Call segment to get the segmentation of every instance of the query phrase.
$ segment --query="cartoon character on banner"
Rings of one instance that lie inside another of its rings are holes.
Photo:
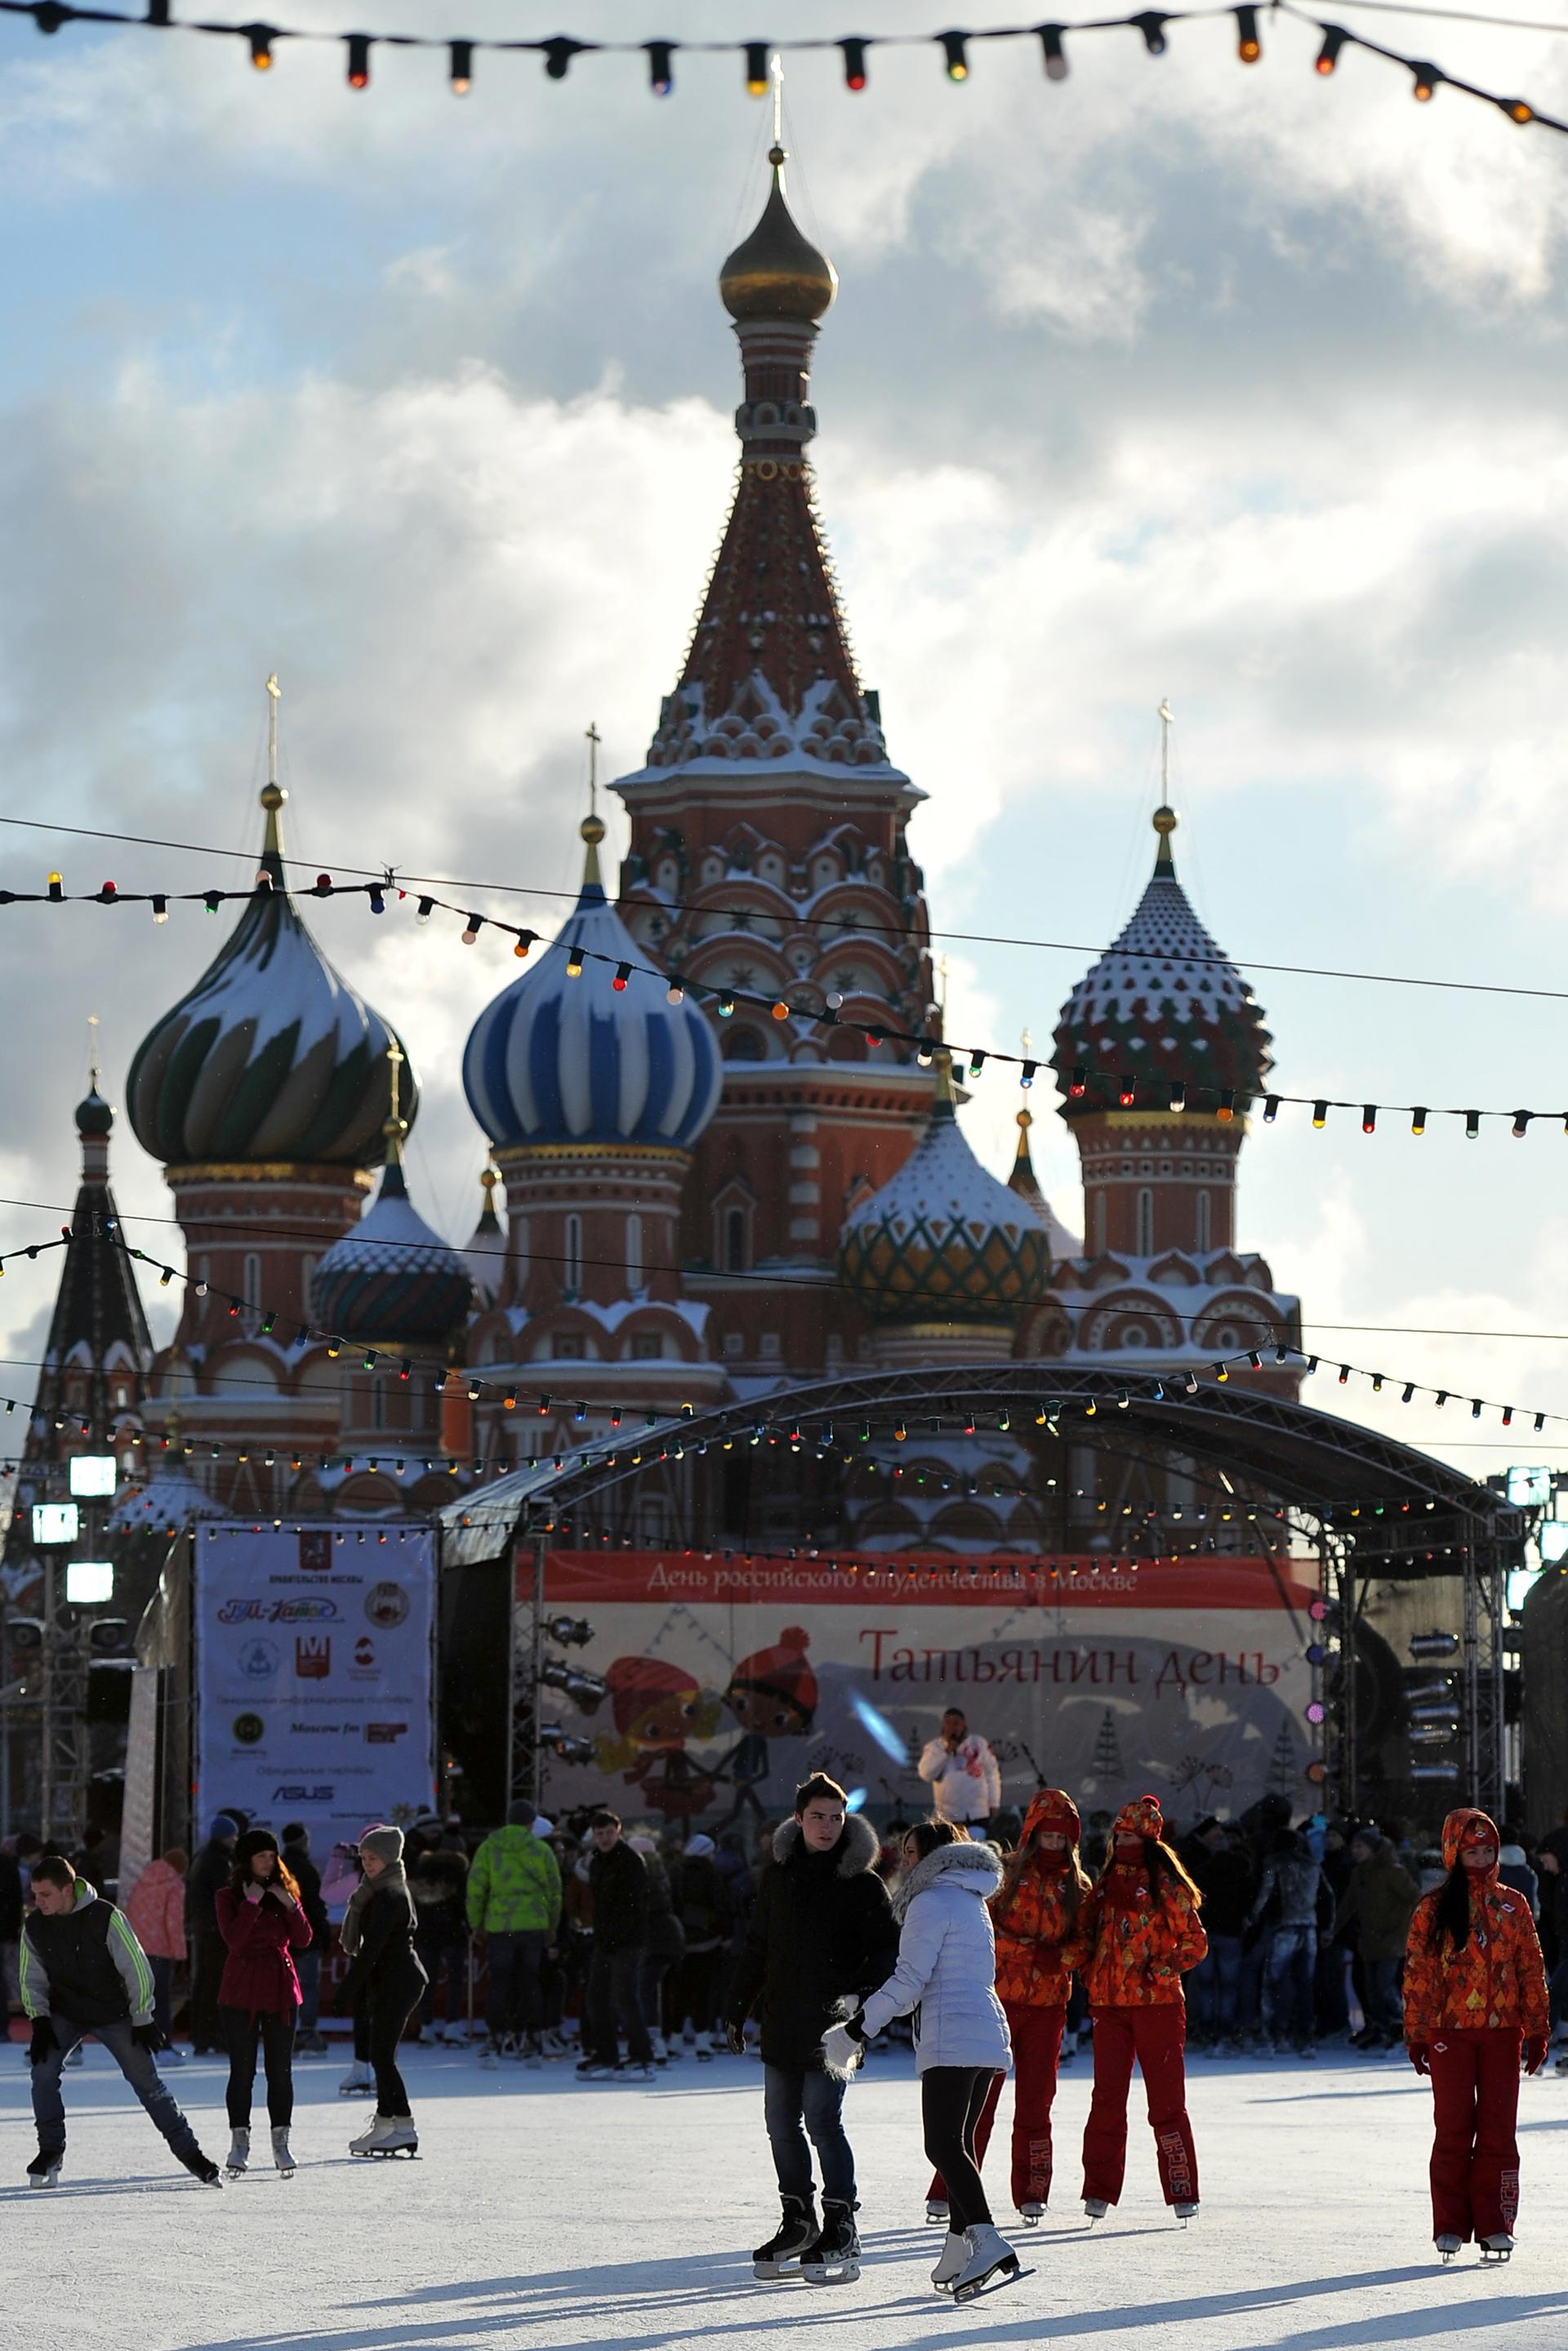
[[[736,1666],[724,1697],[744,1734],[719,1765],[715,1778],[729,1782],[736,1792],[727,1821],[734,1822],[747,1805],[762,1819],[766,1814],[757,1791],[771,1774],[770,1740],[808,1736],[811,1729],[818,1699],[817,1681],[806,1656],[810,1635],[800,1626],[785,1627],[777,1646],[756,1652]]]
[[[614,1661],[604,1675],[614,1717],[614,1730],[598,1733],[593,1741],[595,1761],[604,1772],[621,1772],[626,1785],[638,1787],[649,1807],[670,1817],[686,1818],[702,1813],[714,1799],[712,1776],[694,1768],[684,1752],[687,1740],[709,1740],[720,1722],[719,1701],[704,1692],[690,1671],[650,1656],[624,1656]]]

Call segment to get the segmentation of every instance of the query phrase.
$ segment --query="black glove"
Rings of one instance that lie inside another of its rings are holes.
[[[154,2022],[149,2022],[133,2026],[131,2038],[135,2045],[155,2055],[169,2045],[167,2037]]]
[[[58,2045],[51,2019],[47,2017],[37,2017],[32,2020],[28,2063],[36,2067]]]
[[[730,2020],[725,2024],[725,2038],[729,2053],[737,2056],[743,2056],[746,2053],[746,2043],[744,2023]]]

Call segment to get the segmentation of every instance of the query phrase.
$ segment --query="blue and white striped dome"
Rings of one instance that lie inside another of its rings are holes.
[[[578,905],[539,962],[486,1008],[470,1032],[464,1058],[463,1082],[473,1114],[497,1150],[532,1144],[637,1144],[690,1149],[715,1114],[722,1081],[720,1059],[709,1023],[692,1003],[669,1004],[664,983],[648,974],[648,952],[636,944],[604,895],[595,853],[603,825],[591,817],[580,829],[589,848]],[[619,963],[635,967],[620,991],[612,984]],[[579,976],[570,975],[567,963],[574,947],[585,951]]]

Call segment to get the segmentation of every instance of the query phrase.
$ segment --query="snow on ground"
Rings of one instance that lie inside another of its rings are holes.
[[[756,2283],[746,2254],[777,2219],[754,2061],[684,2061],[651,2085],[576,2085],[560,2066],[483,2074],[469,2053],[410,2050],[406,2073],[423,2141],[420,2162],[350,2160],[346,2141],[368,2118],[366,2103],[338,2098],[339,2058],[299,2063],[294,2181],[263,2169],[215,2193],[179,2172],[100,2050],[66,2077],[72,2136],[61,2189],[45,2196],[22,2182],[33,2142],[22,2048],[0,2054],[0,2340],[36,2351],[465,2351],[584,2346],[598,2351],[764,2351],[785,2330],[814,2351],[924,2351],[932,2346],[1075,2342],[1092,2351],[1311,2351],[1416,2345],[1490,2351],[1568,2343],[1568,2080],[1549,2073],[1521,2088],[1521,2247],[1509,2268],[1481,2270],[1472,2251],[1446,2271],[1432,2253],[1426,2190],[1430,2094],[1402,2062],[1333,2051],[1315,2062],[1194,2060],[1192,2097],[1204,2189],[1203,2216],[1184,2233],[1164,2213],[1135,2083],[1126,2198],[1091,2235],[1080,2217],[1076,2147],[1090,2094],[1086,2059],[1065,2074],[1059,2099],[1058,2191],[1045,2227],[1016,2236],[1033,2274],[1006,2291],[956,2309],[926,2283],[940,2236],[922,2224],[925,2185],[912,2061],[879,2053],[848,2097],[860,2171],[865,2264],[858,2284]],[[207,2059],[171,2075],[209,2151],[225,2152],[222,2066]]]

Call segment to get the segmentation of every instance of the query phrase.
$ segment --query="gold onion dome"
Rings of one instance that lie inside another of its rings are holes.
[[[788,207],[782,173],[786,151],[775,145],[769,152],[773,184],[760,218],[751,234],[732,252],[721,268],[718,283],[722,300],[734,320],[791,319],[813,322],[821,318],[835,299],[839,281],[833,265],[803,235]]]

